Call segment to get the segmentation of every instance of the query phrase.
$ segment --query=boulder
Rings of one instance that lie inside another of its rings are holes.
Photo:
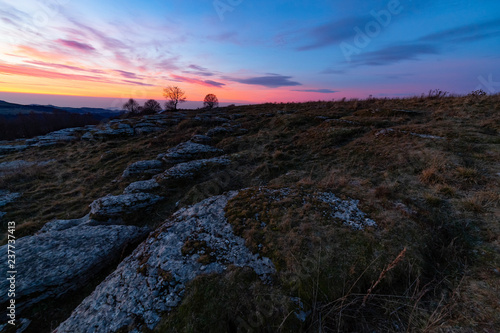
[[[81,287],[90,281],[103,269],[107,267],[119,258],[127,244],[139,241],[148,233],[148,229],[131,226],[116,225],[108,226],[84,226],[69,227],[63,230],[52,230],[35,235],[21,238],[16,240],[16,271],[20,273],[16,281],[16,309],[18,314],[27,307],[47,298],[56,298]],[[5,310],[8,300],[7,292],[0,294],[0,307]],[[5,278],[0,280],[0,287],[4,290],[9,290],[9,281]],[[2,265],[0,269],[3,277],[7,276],[7,265]],[[7,253],[7,244],[1,247],[2,253]]]
[[[179,210],[159,229],[145,241],[127,258],[119,265],[115,272],[106,278],[73,312],[70,317],[53,332],[61,333],[68,332],[94,333],[103,332],[109,333],[121,331],[138,332],[153,329],[160,322],[161,316],[170,311],[181,302],[186,284],[201,274],[216,273],[223,273],[229,265],[252,268],[264,281],[276,271],[270,259],[252,253],[245,245],[245,240],[235,235],[231,226],[226,220],[224,209],[228,201],[238,193],[231,192],[225,195],[209,198],[193,206]]]
[[[194,178],[203,172],[207,171],[213,168],[221,167],[229,165],[231,162],[229,158],[224,156],[208,159],[194,160],[194,161],[183,163],[178,164],[162,173],[155,176],[154,179],[159,183],[167,181],[176,180],[185,180]]]
[[[96,200],[90,204],[91,211],[90,212],[90,217],[97,220],[116,219],[122,218],[148,208],[152,206],[163,199],[162,197],[147,193],[134,193],[130,194],[126,194],[114,196],[115,195],[109,195]]]
[[[157,157],[158,160],[162,160],[167,163],[172,164],[181,163],[193,160],[199,158],[204,158],[212,156],[223,153],[223,151],[214,147],[189,141],[187,141],[176,146],[170,149],[164,154],[159,154]]]
[[[124,178],[128,178],[126,177],[146,174],[154,175],[164,171],[163,163],[159,160],[147,160],[143,161],[139,161],[132,164],[128,166],[121,176]]]

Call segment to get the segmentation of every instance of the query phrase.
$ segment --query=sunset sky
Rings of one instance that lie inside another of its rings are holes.
[[[197,107],[207,93],[216,94],[223,103],[248,103],[329,100],[347,97],[412,96],[437,88],[454,93],[466,93],[479,88],[491,94],[500,92],[500,1],[402,0],[381,1],[335,0],[324,1],[198,0],[22,0],[12,1],[0,0],[0,99],[16,102],[78,106],[118,107],[128,98],[163,100],[162,87],[175,84],[185,90],[191,107]],[[84,96],[97,98],[87,99],[67,96]]]

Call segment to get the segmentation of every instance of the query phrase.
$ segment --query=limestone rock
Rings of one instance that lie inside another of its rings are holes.
[[[91,211],[90,213],[90,217],[98,220],[115,219],[124,217],[150,207],[163,199],[162,197],[147,193],[133,193],[131,194],[126,194],[114,196],[110,195],[100,198],[90,204]]]
[[[17,152],[22,151],[28,148],[28,145],[0,145],[0,155],[2,155]]]
[[[13,201],[21,196],[21,194],[19,193],[13,193],[7,190],[0,190],[0,207],[2,207]]]
[[[148,229],[131,226],[114,226],[77,226],[58,231],[45,232],[32,236],[24,237],[16,240],[16,270],[20,273],[16,283],[16,306],[18,313],[27,307],[49,297],[58,297],[72,290],[76,290],[89,281],[97,274],[120,256],[125,246],[129,243],[138,241],[147,234]],[[6,292],[0,295],[0,305],[3,310],[8,301],[8,296]],[[0,278],[0,287],[8,291],[9,280]],[[7,265],[2,265],[0,269],[2,276],[7,276]],[[1,247],[2,253],[7,253],[7,244]]]
[[[105,139],[119,137],[134,136],[134,129],[128,124],[123,123],[119,123],[111,121],[111,122],[107,124],[104,128],[97,131],[93,133],[94,138]]]
[[[235,131],[231,128],[218,126],[207,131],[206,136],[211,137],[215,136],[232,134]]]
[[[68,229],[73,227],[90,223],[90,220],[89,215],[87,215],[79,219],[61,220],[53,220],[45,224],[42,228],[37,234],[41,234],[42,233],[60,231]]]
[[[194,160],[194,161],[183,163],[178,164],[163,173],[159,174],[154,177],[157,182],[163,182],[171,180],[183,180],[190,179],[194,178],[203,172],[204,172],[213,168],[221,167],[229,165],[231,162],[228,157],[222,156],[209,159]]]
[[[86,133],[82,135],[81,139],[87,141],[93,140],[94,139],[94,135],[90,132],[86,132]]]
[[[203,144],[207,144],[211,143],[212,140],[211,137],[204,135],[194,135],[191,139],[190,141],[196,143]]]
[[[75,141],[79,140],[79,135],[87,130],[82,127],[77,127],[75,128],[67,128],[52,132],[45,135],[40,136],[30,139],[26,140],[26,144],[35,146],[39,147],[43,147],[55,145],[60,143],[67,142]]]
[[[121,176],[125,178],[132,176],[144,174],[149,174],[154,175],[164,171],[163,163],[159,160],[147,160],[143,161],[139,161],[132,164],[128,166]]]
[[[141,122],[134,125],[134,131],[136,135],[148,134],[150,133],[162,131],[165,129],[163,128],[158,126],[154,123],[150,122]]]
[[[19,160],[15,160],[13,161],[0,163],[0,177],[4,174],[13,172],[17,172],[24,169],[36,166],[45,166],[53,162],[55,162],[55,160],[42,161],[38,162],[30,161]]]
[[[58,333],[68,332],[95,333],[103,332],[110,333],[125,329],[130,332],[142,332],[145,328],[154,329],[163,314],[171,310],[181,302],[186,284],[197,276],[203,274],[224,272],[228,265],[245,266],[251,267],[263,280],[276,271],[269,258],[263,258],[246,248],[244,239],[235,235],[231,225],[226,221],[224,209],[227,203],[238,192],[230,192],[229,194],[209,198],[193,206],[181,209],[156,232],[152,234],[127,258],[119,265],[116,271],[109,276],[73,311],[72,315],[54,331]],[[209,255],[210,263],[199,263],[200,255]],[[188,247],[192,243],[202,244],[198,247]]]
[[[169,164],[173,164],[186,162],[195,159],[200,158],[204,158],[218,154],[222,154],[224,152],[222,150],[206,145],[201,144],[188,141],[176,146],[170,149],[164,154],[159,154],[157,157],[158,160],[162,160]]]
[[[135,182],[126,187],[124,191],[124,194],[138,193],[141,192],[150,192],[155,190],[159,188],[161,186],[153,179],[149,179],[151,180],[139,181]]]

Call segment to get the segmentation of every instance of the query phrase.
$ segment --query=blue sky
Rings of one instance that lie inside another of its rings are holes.
[[[162,88],[169,85],[177,85],[185,90],[189,101],[200,101],[207,93],[214,93],[225,103],[245,103],[329,100],[345,97],[392,96],[413,96],[437,88],[454,93],[467,93],[478,88],[490,93],[500,92],[500,1],[357,1],[318,1],[200,0],[171,1],[167,0],[84,1],[68,0],[21,0],[17,2],[0,1],[0,98],[18,96],[17,102],[37,103],[43,95],[53,95],[54,104],[65,94],[65,104],[71,103],[69,96],[88,96],[101,107],[113,107],[130,97],[162,99]],[[83,100],[74,98],[75,107]]]

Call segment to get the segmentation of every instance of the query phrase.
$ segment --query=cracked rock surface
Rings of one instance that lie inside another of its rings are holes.
[[[90,214],[91,217],[99,220],[113,218],[120,218],[150,207],[163,199],[162,197],[147,193],[130,193],[132,194],[115,195],[108,195],[96,200],[90,204],[91,211]]]
[[[159,154],[157,157],[158,160],[162,160],[170,164],[174,164],[186,162],[190,161],[194,159],[207,157],[223,153],[223,151],[214,147],[203,144],[197,143],[191,141],[187,141],[180,144],[170,149],[164,154]]]
[[[127,244],[136,242],[147,234],[148,229],[131,226],[116,225],[102,226],[78,225],[84,220],[75,220],[73,224],[69,223],[54,224],[55,228],[47,228],[47,232],[41,232],[37,235],[24,237],[16,240],[16,270],[20,273],[16,281],[16,306],[19,311],[44,299],[51,297],[59,297],[70,291],[78,289],[89,281],[119,257]],[[0,294],[0,303],[3,307],[9,300],[7,292]],[[8,291],[10,282],[5,278],[0,280],[0,287]],[[3,277],[7,276],[7,265],[2,265],[0,270]],[[1,247],[2,253],[7,253],[7,244]]]

